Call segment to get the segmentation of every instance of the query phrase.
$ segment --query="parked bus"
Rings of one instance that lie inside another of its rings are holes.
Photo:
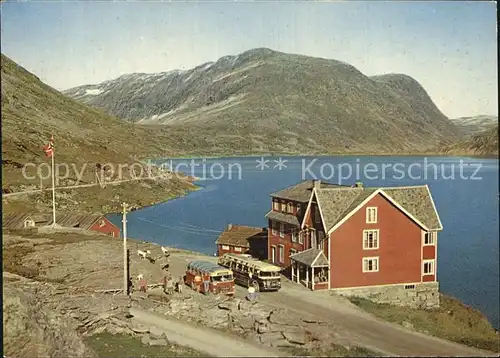
[[[185,276],[184,277],[184,283],[192,288],[192,289],[202,293],[210,293],[230,295],[234,295],[235,291],[233,272],[230,270],[208,261],[202,261],[198,260],[188,263]],[[209,287],[208,292],[205,291],[204,281],[209,281]]]
[[[247,287],[253,286],[257,292],[260,291],[278,291],[281,287],[280,267],[260,261],[247,254],[225,254],[219,258],[218,264],[232,270],[234,277],[236,283],[242,286]]]

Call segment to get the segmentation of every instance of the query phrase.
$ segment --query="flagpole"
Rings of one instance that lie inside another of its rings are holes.
[[[129,292],[128,291],[128,285],[129,281],[128,276],[128,267],[127,263],[128,259],[127,248],[127,221],[126,217],[127,213],[127,205],[124,201],[124,203],[122,203],[122,212],[123,234],[123,275],[124,283],[123,281],[124,286],[123,290],[125,295],[128,296]]]
[[[52,163],[52,201],[53,217],[53,221],[52,225],[55,226],[56,224],[56,219],[55,193],[55,149],[53,146],[52,151],[51,159]]]

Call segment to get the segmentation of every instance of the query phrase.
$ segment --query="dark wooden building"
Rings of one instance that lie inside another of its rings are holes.
[[[235,225],[229,224],[224,232],[219,237],[216,241],[217,249],[217,255],[220,256],[227,253],[249,254],[254,257],[260,259],[267,259],[268,255],[267,251],[268,239],[267,228],[263,228]]]

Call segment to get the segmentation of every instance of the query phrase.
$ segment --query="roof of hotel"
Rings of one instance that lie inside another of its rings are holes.
[[[359,208],[368,199],[373,195],[380,193],[412,219],[426,228],[430,230],[441,230],[442,226],[428,187],[424,186],[399,187],[362,188],[364,187],[315,189],[318,202],[324,222],[326,231],[330,231],[350,214]]]
[[[257,239],[267,240],[267,230],[262,228],[236,225],[232,225],[232,227],[220,234],[220,235],[216,241],[216,244],[237,246],[240,247],[250,247],[250,241],[253,240],[259,240]]]
[[[314,185],[314,180],[305,180],[297,184],[286,188],[274,193],[270,194],[273,197],[279,198],[301,202],[305,203],[309,201],[311,194],[312,189]],[[343,188],[347,186],[339,185],[321,181],[320,184],[320,188]]]
[[[293,214],[289,214],[273,211],[271,210],[264,216],[269,219],[286,223],[296,226],[300,225],[298,218],[294,215]]]

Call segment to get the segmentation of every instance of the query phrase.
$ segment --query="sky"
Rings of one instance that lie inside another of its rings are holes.
[[[85,84],[94,84],[133,72],[158,72],[176,69],[188,69],[226,55],[235,55],[255,47],[266,47],[279,51],[340,60],[349,63],[368,76],[387,73],[405,73],[420,82],[443,113],[451,118],[484,114],[498,115],[496,3],[490,2],[405,2],[353,1],[331,2],[238,1],[166,2],[134,1],[101,2],[87,1],[8,1],[1,4],[1,51],[54,88],[61,90]]]

